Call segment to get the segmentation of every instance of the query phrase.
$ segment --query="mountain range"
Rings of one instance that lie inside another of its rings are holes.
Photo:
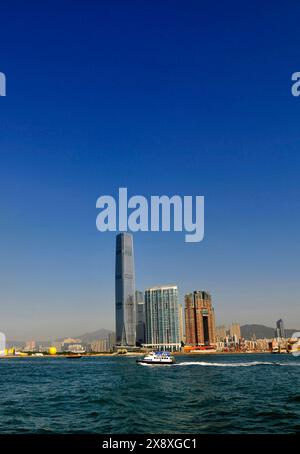
[[[81,339],[79,340],[83,343],[90,343],[96,340],[105,339],[107,339],[109,334],[113,332],[114,331],[102,328],[100,329],[89,333],[85,333],[80,335],[72,336],[72,338],[77,339]],[[66,337],[57,339],[57,342],[62,342],[65,338]]]
[[[254,337],[257,339],[269,338],[273,338],[275,333],[275,328],[268,327],[264,325],[254,324],[249,324],[241,326],[241,336],[246,339],[249,340],[253,338]],[[291,337],[293,333],[297,331],[296,329],[285,329],[285,333],[286,337]]]
[[[241,326],[241,334],[244,339],[251,340],[254,336],[256,339],[269,338],[274,338],[275,328],[264,326],[266,325],[254,324],[247,324]],[[103,328],[92,332],[85,333],[74,337],[75,339],[79,339],[83,343],[90,343],[96,340],[107,339],[109,334],[114,331]],[[24,341],[7,341],[7,346],[9,347],[15,345],[21,345],[25,343]],[[291,337],[294,332],[300,331],[296,329],[285,329],[286,337]],[[36,344],[49,345],[50,347],[51,341],[37,341]],[[62,338],[56,339],[57,342],[62,342],[66,337]]]
[[[249,340],[256,336],[257,339],[262,338],[273,338],[275,333],[275,328],[269,327],[264,325],[256,324],[241,325],[241,333],[242,337]],[[86,333],[75,337],[76,339],[80,339],[83,343],[89,343],[96,340],[103,339],[107,338],[109,333],[113,332],[112,330],[102,329],[89,333]],[[292,334],[298,330],[294,329],[285,329],[286,337],[291,337]]]

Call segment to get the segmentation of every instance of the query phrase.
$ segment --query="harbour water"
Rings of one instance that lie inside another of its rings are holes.
[[[84,357],[76,361],[63,358],[0,358],[0,433],[104,433],[108,434],[125,433],[220,433],[294,433],[300,431],[300,358],[289,355],[253,354],[234,355],[177,356],[175,366],[137,365],[135,357]]]

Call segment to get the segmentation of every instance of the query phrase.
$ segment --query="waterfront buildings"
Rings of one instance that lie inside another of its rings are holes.
[[[98,339],[100,340],[93,341],[91,344],[91,351],[95,353],[107,352],[109,350],[108,345],[108,339]]]
[[[182,304],[178,304],[178,315],[179,333],[179,341],[183,343],[185,342],[184,330],[183,325],[183,308]]]
[[[225,325],[221,325],[216,328],[216,336],[218,341],[224,341],[227,336],[227,330]]]
[[[116,319],[116,344],[120,346],[136,346],[136,325],[135,302],[135,281],[134,264],[133,241],[132,235],[127,233],[119,233],[116,238],[116,252],[115,275],[115,297]]]
[[[51,345],[55,348],[57,353],[60,353],[62,350],[62,342],[57,341],[53,341],[52,343],[51,341]]]
[[[84,353],[87,351],[81,343],[71,343],[69,344],[64,344],[62,348],[63,353],[64,352],[73,353]]]
[[[285,338],[285,333],[284,324],[282,319],[279,319],[276,323],[275,337],[278,338]]]
[[[82,345],[80,339],[67,338],[65,339],[64,339],[61,345],[61,350],[64,352],[70,352],[77,353],[85,351],[85,350]]]
[[[61,346],[61,350],[64,351],[68,351],[70,347],[71,346],[76,344],[80,344],[81,342],[81,340],[79,339],[70,338],[66,338],[62,341]]]
[[[145,294],[146,331],[146,342],[145,346],[151,348],[159,350],[180,350],[181,346],[179,335],[178,308],[178,288],[174,285],[169,286],[163,286],[153,287],[146,289]]]
[[[141,345],[145,343],[146,341],[146,334],[145,313],[145,307],[144,296],[143,292],[139,291],[135,291],[136,311],[136,341],[137,345]]]
[[[27,341],[24,349],[25,352],[32,352],[36,350],[36,341],[34,340],[29,340],[31,341]]]
[[[241,329],[239,324],[237,323],[232,323],[230,327],[230,334],[231,338],[235,338],[239,340],[241,339]]]
[[[189,345],[201,346],[214,344],[216,340],[215,325],[215,317],[210,294],[204,291],[195,291],[186,295],[185,296],[185,314],[186,336],[186,343]]]
[[[116,343],[116,334],[113,332],[112,332],[108,334],[108,349],[109,351],[113,351],[114,347]]]

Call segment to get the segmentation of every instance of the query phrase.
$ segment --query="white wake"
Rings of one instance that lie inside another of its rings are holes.
[[[222,367],[247,367],[264,365],[279,366],[300,366],[300,362],[270,362],[262,361],[240,362],[230,362],[232,363],[224,362],[215,362],[195,361],[186,361],[188,362],[183,362],[175,364],[178,366],[192,366],[196,365],[199,366]]]

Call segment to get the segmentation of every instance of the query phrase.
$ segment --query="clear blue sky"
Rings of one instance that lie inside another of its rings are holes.
[[[78,334],[103,327],[114,328],[114,233],[101,233],[96,230],[96,199],[102,194],[115,194],[120,186],[128,187],[129,195],[204,195],[206,199],[205,240],[198,244],[186,244],[181,233],[140,233],[135,235],[136,281],[139,289],[156,284],[177,283],[182,301],[185,291],[204,288],[212,293],[218,323],[262,323],[273,326],[277,318],[283,318],[287,327],[300,328],[299,241],[300,99],[291,96],[291,73],[300,70],[299,22],[300,4],[296,1],[209,2],[205,1],[107,1],[0,2],[0,70],[7,75],[7,96],[0,98],[0,329],[11,339],[37,338],[45,339]]]

